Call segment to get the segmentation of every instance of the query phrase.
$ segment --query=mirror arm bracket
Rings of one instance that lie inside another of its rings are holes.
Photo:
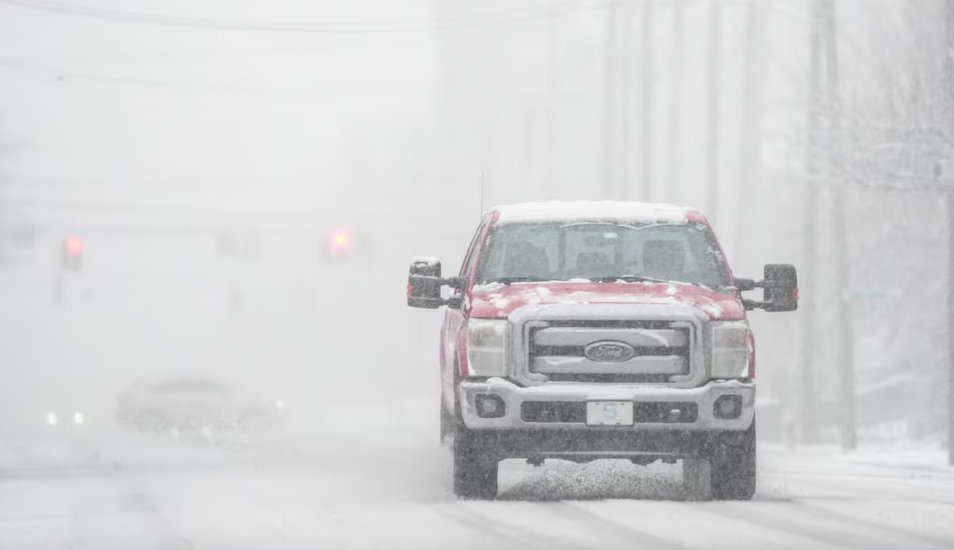
[[[457,276],[452,277],[444,278],[442,284],[446,285],[459,290],[463,290],[469,281],[469,277]]]
[[[741,291],[749,291],[757,289],[789,288],[785,282],[777,281],[758,281],[751,279],[744,279],[740,278],[735,280],[736,282],[736,287]]]
[[[742,279],[740,278],[735,280],[737,289],[742,292],[759,289],[789,288],[786,283],[778,281],[758,281],[751,279]]]
[[[749,291],[753,290],[758,288],[758,282],[752,279],[736,278],[735,280],[736,286],[740,292]]]
[[[443,278],[444,277],[436,277],[424,275],[418,275],[414,274],[409,277],[414,280],[429,282],[433,282],[459,289],[467,283],[468,279],[465,277],[459,277],[459,276]]]
[[[746,311],[751,311],[756,309],[760,309],[765,310],[771,306],[771,303],[762,301],[743,299],[742,303]]]

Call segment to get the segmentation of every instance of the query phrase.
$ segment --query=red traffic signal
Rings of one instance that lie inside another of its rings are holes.
[[[63,242],[61,258],[63,268],[69,270],[78,270],[82,264],[82,258],[85,247],[84,240],[78,236],[68,236]]]
[[[346,232],[342,231],[337,231],[333,233],[331,240],[331,246],[333,250],[340,251],[344,251],[350,249],[351,240],[349,236]]]
[[[65,241],[65,250],[68,255],[75,256],[82,256],[84,249],[84,242],[82,238],[77,236],[69,236]]]
[[[321,253],[323,261],[327,261],[335,262],[349,260],[353,254],[353,237],[349,230],[340,228],[332,231],[326,235],[326,243]]]

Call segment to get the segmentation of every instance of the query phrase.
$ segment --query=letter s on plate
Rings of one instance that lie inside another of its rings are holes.
[[[630,401],[591,401],[587,403],[587,424],[591,426],[633,426],[633,412],[634,404]]]

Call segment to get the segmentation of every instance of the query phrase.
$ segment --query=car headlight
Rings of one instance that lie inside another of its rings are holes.
[[[716,378],[746,378],[750,376],[750,362],[752,353],[751,332],[746,321],[729,321],[727,322],[710,322],[711,332],[711,377]]]
[[[508,324],[507,320],[470,319],[467,326],[467,359],[468,371],[471,376],[505,376],[507,372],[506,355]]]

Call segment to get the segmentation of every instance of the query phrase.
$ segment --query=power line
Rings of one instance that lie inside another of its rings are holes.
[[[436,20],[428,23],[367,25],[363,24],[304,24],[287,21],[252,21],[194,17],[125,11],[64,3],[53,0],[0,0],[0,3],[19,8],[107,21],[136,23],[158,26],[233,31],[247,31],[279,33],[326,34],[348,35],[371,34],[396,34],[455,30],[526,22],[541,21],[606,7],[607,1],[586,2],[580,1],[564,2],[558,7],[549,6],[531,11],[511,10],[465,17]]]
[[[59,84],[67,84],[79,82],[122,86],[156,88],[204,92],[223,92],[304,95],[308,96],[353,94],[357,92],[372,94],[389,94],[453,88],[487,88],[499,93],[501,97],[510,96],[497,83],[487,80],[483,74],[463,75],[467,78],[439,79],[399,80],[358,83],[348,83],[337,85],[259,85],[209,81],[164,79],[85,71],[75,71],[0,57],[0,70],[9,69],[25,73],[35,78],[53,81]]]
[[[357,92],[379,94],[392,94],[403,91],[410,92],[451,87],[488,87],[499,91],[499,86],[476,74],[473,79],[438,80],[422,79],[418,81],[384,81],[323,86],[315,85],[257,85],[208,81],[184,80],[171,80],[93,72],[64,70],[0,57],[0,72],[5,68],[21,71],[34,77],[66,84],[78,82],[125,86],[134,86],[205,92],[271,93],[281,94],[326,95],[352,94]]]
[[[146,204],[138,201],[116,199],[110,200],[84,200],[59,196],[36,196],[12,195],[4,198],[3,205],[17,212],[40,211],[50,212],[59,211],[78,213],[87,212],[101,214],[113,213],[142,215],[164,215],[214,217],[218,219],[244,220],[249,219],[273,219],[281,221],[288,221],[299,217],[311,220],[320,219],[325,216],[341,214],[343,204],[352,204],[354,201],[322,201],[311,204],[303,202],[293,207],[287,206],[265,207],[257,204],[252,207],[247,203],[230,207],[220,205],[212,206],[198,203],[174,204]],[[362,200],[361,209],[366,212],[388,206],[383,202]]]
[[[398,89],[418,90],[436,87],[439,82],[423,80],[419,82],[375,82],[364,84],[350,84],[334,86],[262,86],[180,80],[181,81],[124,76],[93,72],[64,70],[0,58],[0,69],[9,68],[23,71],[32,75],[55,81],[59,83],[88,82],[104,84],[215,92],[272,93],[306,94],[310,95],[352,93],[357,92],[384,93],[393,93]]]
[[[150,62],[162,63],[176,61],[186,57],[190,62],[199,59],[218,59],[230,57],[241,57],[289,54],[310,54],[323,53],[331,51],[340,51],[340,46],[326,45],[297,46],[251,45],[244,48],[196,49],[173,50],[141,52],[137,53],[131,52],[69,56],[31,57],[23,61],[40,64],[98,65],[106,64],[113,65],[130,63],[139,64]],[[378,45],[368,44],[378,49]]]

